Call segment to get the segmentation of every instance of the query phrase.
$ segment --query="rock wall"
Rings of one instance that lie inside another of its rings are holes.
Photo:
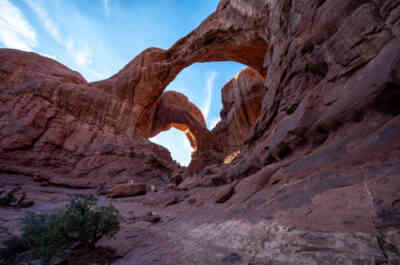
[[[261,115],[247,138],[239,156],[231,164],[205,170],[202,174],[187,179],[179,186],[184,189],[200,185],[211,186],[227,184],[223,197],[226,207],[232,210],[232,216],[255,220],[272,220],[289,227],[301,228],[307,231],[342,232],[364,232],[376,237],[382,252],[389,257],[398,257],[398,249],[389,247],[398,244],[398,230],[400,226],[398,203],[399,198],[400,150],[400,110],[397,103],[400,98],[400,45],[399,32],[400,6],[398,1],[220,1],[220,8],[225,5],[240,9],[242,13],[253,14],[251,10],[264,10],[263,15],[266,21],[262,35],[269,47],[264,60],[264,66],[267,72],[264,84],[265,95],[262,102]],[[358,264],[355,260],[347,260],[347,264]]]
[[[32,54],[3,49],[1,51],[2,61],[7,62],[1,65],[1,82],[4,99],[7,103],[3,108],[2,117],[4,125],[2,131],[7,139],[3,139],[1,155],[3,158],[0,164],[4,171],[52,177],[57,176],[88,177],[103,181],[111,178],[125,180],[133,175],[148,174],[152,176],[164,175],[174,167],[166,150],[148,142],[144,137],[149,137],[157,128],[157,111],[163,91],[182,69],[196,62],[232,60],[247,64],[265,74],[262,66],[265,52],[269,49],[260,34],[263,24],[262,20],[249,17],[247,13],[228,5],[220,4],[217,11],[208,18],[194,31],[167,50],[152,48],[146,50],[140,54],[118,73],[110,78],[99,82],[88,83],[78,74],[51,60]],[[196,145],[213,146],[211,141],[201,140],[211,133],[198,127]],[[35,111],[29,116],[25,116],[30,101]],[[13,90],[23,90],[28,92],[14,93]],[[252,23],[240,23],[249,18]],[[137,163],[132,163],[133,156],[137,158]],[[9,102],[21,102],[15,106]],[[20,128],[14,124],[24,124]],[[118,159],[122,153],[123,159]],[[103,153],[107,154],[105,159]]]
[[[208,167],[214,165],[221,164],[232,156],[239,152],[246,138],[249,134],[251,129],[260,115],[263,97],[265,93],[264,85],[264,77],[251,67],[243,70],[224,86],[221,91],[221,95],[223,106],[220,115],[221,119],[212,131],[205,137],[207,144],[203,145],[192,153],[192,159],[187,171],[189,175],[198,174]]]
[[[152,123],[151,131],[145,132],[143,133],[147,138],[152,137],[163,131],[169,130],[172,126],[184,132],[194,150],[205,145],[210,135],[203,116],[200,110],[192,103],[187,98],[187,97],[180,93],[175,91],[167,91],[161,96],[156,108],[153,121],[149,121]]]
[[[245,143],[238,158],[229,167],[223,166],[220,171],[196,180],[203,185],[219,185],[232,182],[228,188],[230,199],[225,202],[227,207],[235,208],[233,216],[251,216],[256,220],[271,220],[308,231],[325,231],[366,232],[376,236],[383,251],[397,258],[398,248],[389,249],[388,244],[397,245],[387,235],[397,234],[400,223],[398,216],[400,160],[400,110],[397,103],[400,98],[400,44],[399,33],[400,6],[398,1],[287,1],[230,1],[237,4],[263,3],[267,6],[265,30],[269,47],[264,64],[267,70],[261,114]],[[347,264],[357,264],[355,260],[348,260]]]
[[[213,137],[218,139],[217,142],[221,143],[221,146],[225,155],[228,155],[240,149],[254,124],[255,124],[261,113],[261,107],[263,98],[265,93],[264,84],[264,78],[256,71],[250,68],[246,68],[239,73],[221,89],[221,93],[223,108],[220,113],[221,120],[212,131]]]
[[[158,176],[167,171],[169,158],[166,150],[151,144],[141,136],[152,130],[163,90],[183,68],[197,62],[231,60],[241,62],[255,69],[265,80],[260,114],[240,150],[240,154],[231,164],[221,166],[186,179],[181,185],[187,188],[197,186],[218,186],[226,184],[222,202],[228,211],[222,218],[256,223],[266,219],[282,230],[277,232],[281,238],[291,231],[304,231],[311,237],[321,232],[329,238],[345,233],[376,238],[374,247],[385,263],[392,257],[398,257],[399,228],[400,122],[400,5],[398,0],[377,0],[365,1],[343,0],[326,1],[260,0],[221,0],[216,11],[207,18],[199,27],[168,50],[152,48],[143,52],[118,73],[109,79],[89,84],[79,75],[50,60],[30,54],[7,50],[1,50],[1,105],[1,166],[3,170],[31,173],[46,170],[63,175],[82,176],[90,175],[91,171],[79,170],[90,168],[99,173],[104,167],[108,174],[92,173],[101,176],[119,175],[121,155],[126,163],[126,172],[134,172],[131,159],[145,160],[145,171]],[[371,261],[368,252],[353,250],[354,244],[338,248],[308,248],[300,250],[293,245],[284,255],[291,258],[284,264],[320,264],[324,262],[331,265],[338,260],[345,264],[383,264]],[[221,148],[214,153],[201,153],[194,161],[200,162],[223,153]],[[281,256],[271,256],[271,264],[282,264]],[[238,248],[241,253],[259,258],[264,257]],[[117,157],[114,164],[102,156]],[[326,238],[312,238],[314,243],[321,239],[325,245]],[[287,240],[281,246],[291,245]]]
[[[126,182],[133,178],[139,181],[160,183],[160,176],[167,176],[175,167],[168,150],[152,143],[135,133],[132,127],[123,131],[118,129],[120,123],[125,123],[128,118],[123,114],[130,111],[124,103],[91,85],[79,74],[52,60],[35,54],[0,48],[0,102],[0,171],[5,172],[23,174],[43,178],[57,178],[56,183],[79,187],[82,183],[74,179],[83,178],[86,186],[93,186],[105,182],[112,184]]]

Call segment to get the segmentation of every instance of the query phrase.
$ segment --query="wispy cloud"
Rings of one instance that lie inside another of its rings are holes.
[[[69,54],[73,57],[75,64],[76,64],[81,67],[85,67],[90,65],[91,63],[92,65],[92,54],[88,44],[84,44],[82,48],[78,49],[76,47],[76,43],[72,40],[68,40],[66,43],[66,48]]]
[[[49,16],[45,9],[35,2],[31,0],[23,0],[36,14],[39,18],[40,20],[43,24],[45,28],[49,33],[52,37],[54,39],[60,44],[63,44],[63,40],[61,36],[60,32],[58,28],[51,18]]]
[[[36,32],[24,16],[21,10],[7,0],[0,0],[0,40],[5,46],[9,48],[13,48],[28,51],[32,51],[35,46],[37,45]]]
[[[62,36],[56,22],[51,18],[45,8],[44,8],[37,3],[32,0],[23,0],[34,12],[36,14],[46,30],[50,35],[57,43],[65,48],[67,52],[73,59],[75,64],[81,68],[85,68],[91,64],[92,64],[92,53],[87,43],[85,44],[76,45],[75,41],[71,39],[66,40],[66,38]]]
[[[109,7],[110,0],[103,0],[104,9],[105,11],[106,17],[109,17],[110,15],[110,5]]]
[[[206,121],[207,121],[210,110],[211,105],[212,101],[212,88],[213,90],[215,80],[218,74],[217,72],[213,71],[209,73],[206,82],[206,86],[205,88],[207,95],[202,107],[201,106],[201,110]]]

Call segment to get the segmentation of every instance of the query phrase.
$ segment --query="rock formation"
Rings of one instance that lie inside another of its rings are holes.
[[[123,174],[142,176],[142,181],[151,182],[175,168],[166,150],[148,142],[145,138],[160,130],[182,123],[195,137],[204,125],[201,118],[184,99],[186,107],[176,106],[170,98],[182,96],[172,93],[162,95],[165,88],[183,68],[197,62],[231,60],[243,63],[255,69],[264,81],[262,92],[257,81],[253,90],[250,82],[239,91],[256,92],[257,97],[262,97],[261,108],[249,109],[245,98],[234,101],[226,90],[241,83],[240,77],[224,89],[225,99],[223,117],[232,122],[214,129],[208,141],[197,139],[191,143],[200,150],[210,150],[209,154],[199,151],[193,158],[193,172],[202,172],[182,181],[180,186],[191,189],[191,203],[176,206],[176,214],[183,207],[188,213],[176,222],[165,224],[165,231],[154,229],[158,246],[172,251],[155,253],[142,248],[142,256],[127,255],[117,264],[155,264],[167,256],[171,264],[215,264],[241,262],[245,264],[383,264],[399,261],[400,195],[400,104],[400,5],[398,0],[379,0],[365,1],[343,0],[328,1],[220,0],[217,10],[196,29],[167,50],[151,48],[140,54],[118,73],[109,79],[89,84],[80,75],[53,61],[36,55],[9,50],[0,50],[0,83],[1,92],[0,130],[1,136],[0,168],[4,171],[34,175],[38,174],[59,175],[117,182],[128,180]],[[225,152],[213,135],[228,133],[233,146],[242,143],[238,157],[228,165],[215,165],[201,171],[202,167],[218,160]],[[254,123],[247,136],[241,132],[234,136],[233,131],[242,119],[241,110],[261,115],[255,120],[256,115],[244,119]],[[169,239],[174,232],[178,235],[172,245]],[[184,200],[174,195],[174,205]],[[164,116],[160,110],[169,111]]]
[[[0,107],[0,167],[2,172],[25,174],[42,178],[50,178],[57,177],[57,183],[61,185],[63,181],[68,186],[73,186],[72,178],[85,178],[86,185],[95,185],[105,182],[112,184],[123,183],[133,178],[142,181],[159,183],[160,176],[168,176],[175,166],[167,150],[134,133],[134,128],[129,128],[124,131],[119,130],[119,123],[125,123],[128,118],[123,114],[130,111],[124,103],[87,83],[81,75],[52,60],[35,54],[6,49],[0,49],[0,91],[0,99],[2,103]],[[82,185],[76,182],[77,187]]]
[[[220,114],[221,120],[212,131],[213,137],[218,139],[225,154],[227,155],[240,149],[254,124],[255,124],[261,113],[261,105],[265,93],[264,86],[264,78],[256,71],[250,68],[247,68],[239,73],[229,82],[223,87],[221,92],[223,107]]]
[[[261,104],[265,93],[264,86],[264,79],[262,75],[252,68],[248,68],[243,70],[238,74],[222,88],[221,95],[223,106],[220,114],[221,119],[212,132],[205,137],[207,144],[202,146],[192,154],[192,160],[188,167],[188,174],[195,174],[199,173],[207,167],[211,165],[220,164],[226,161],[227,157],[235,154],[239,151],[251,129],[260,115],[261,111]]]
[[[154,120],[148,122],[152,124],[149,132],[145,131],[141,133],[148,138],[152,137],[163,131],[169,130],[172,126],[184,132],[191,144],[194,150],[197,150],[199,146],[205,145],[210,135],[201,111],[182,94],[174,91],[168,91],[162,94],[155,110]]]

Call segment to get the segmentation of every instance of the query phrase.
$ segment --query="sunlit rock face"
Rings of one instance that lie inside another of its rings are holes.
[[[254,69],[248,68],[239,73],[229,82],[222,88],[221,92],[223,107],[220,114],[221,120],[212,131],[213,137],[216,137],[221,145],[225,154],[229,154],[240,149],[253,126],[256,122],[261,113],[261,105],[265,93],[264,84],[264,77]]]
[[[220,115],[221,120],[206,138],[208,144],[204,144],[192,154],[192,160],[188,167],[188,171],[192,173],[199,173],[206,167],[210,165],[223,163],[227,157],[234,153],[239,151],[242,146],[252,127],[260,115],[263,97],[265,93],[264,84],[264,77],[258,72],[252,68],[248,68],[243,70],[224,86],[221,91],[221,95],[223,106]]]
[[[222,0],[216,11],[207,18],[201,25],[188,35],[179,40],[169,49],[150,48],[142,52],[118,73],[109,79],[91,84],[116,97],[129,107],[129,118],[118,125],[122,129],[134,125],[143,135],[152,130],[150,121],[154,120],[155,111],[160,98],[165,88],[179,73],[183,69],[197,62],[224,61],[236,61],[252,67],[264,75],[266,71],[263,66],[265,53],[268,49],[268,44],[265,40],[265,32],[264,28],[267,18],[263,14],[266,9],[265,5],[256,9],[252,8],[251,12],[243,8],[241,3],[230,4]]]
[[[114,181],[118,183],[133,177],[149,181],[156,176],[168,174],[174,167],[168,151],[163,148],[151,143],[145,138],[150,136],[153,129],[153,121],[160,126],[170,126],[157,122],[156,116],[163,91],[182,69],[196,62],[231,60],[250,65],[261,72],[265,72],[263,68],[264,55],[268,48],[262,37],[263,23],[232,7],[220,4],[217,10],[193,32],[180,40],[168,50],[153,48],[143,51],[118,73],[109,79],[98,82],[88,83],[77,73],[54,61],[35,54],[5,49],[1,49],[1,82],[2,94],[1,131],[2,136],[0,166],[5,171],[37,175],[93,178],[94,183]],[[189,135],[194,147],[213,145],[213,141],[199,140],[209,133],[200,126],[192,126]],[[186,130],[188,124],[175,122],[176,127]],[[252,23],[241,23],[249,18]]]
[[[139,181],[150,182],[159,182],[159,175],[167,175],[175,166],[167,150],[134,133],[134,128],[126,128],[123,132],[118,124],[125,122],[128,106],[115,97],[88,84],[81,75],[54,61],[36,54],[0,48],[0,99],[2,103],[0,107],[0,171],[44,177],[85,178],[93,186],[105,182],[110,184],[124,182],[134,178]],[[71,181],[64,181],[71,187]]]

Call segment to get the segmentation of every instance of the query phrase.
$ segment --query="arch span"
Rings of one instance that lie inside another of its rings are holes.
[[[203,169],[207,165],[221,162],[230,154],[238,151],[261,113],[261,105],[265,92],[263,85],[264,79],[257,71],[251,68],[246,68],[239,73],[222,88],[221,93],[221,97],[223,105],[220,115],[221,120],[213,130],[208,131],[205,120],[200,110],[184,95],[175,91],[170,91],[164,92],[156,104],[154,112],[153,120],[149,121],[152,125],[149,130],[142,131],[145,137],[150,138],[155,136],[161,132],[166,131],[173,127],[184,132],[194,150],[192,154],[192,160],[189,166],[190,171],[197,172]]]
[[[263,66],[265,55],[268,49],[265,34],[265,22],[268,18],[266,10],[268,6],[256,7],[250,7],[240,2],[222,0],[219,4],[217,10],[206,19],[200,26],[187,36],[179,40],[169,49],[150,48],[144,51],[135,58],[118,73],[111,78],[90,84],[116,97],[121,102],[120,107],[126,109],[125,113],[130,119],[120,120],[117,125],[119,130],[125,130],[133,125],[136,131],[143,136],[151,135],[154,125],[151,121],[155,120],[157,105],[164,90],[180,71],[194,63],[199,62],[222,61],[235,61],[252,67],[265,76],[266,70]]]
[[[143,131],[145,137],[150,138],[155,136],[161,132],[168,130],[173,127],[184,132],[194,150],[195,150],[204,145],[203,143],[204,139],[210,137],[210,133],[207,129],[205,120],[201,112],[196,105],[189,101],[185,95],[175,91],[168,91],[163,93],[158,102],[155,110],[154,119],[152,122],[151,130]]]

